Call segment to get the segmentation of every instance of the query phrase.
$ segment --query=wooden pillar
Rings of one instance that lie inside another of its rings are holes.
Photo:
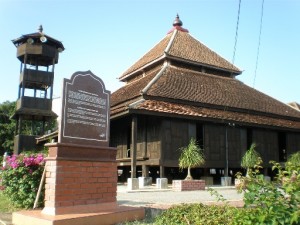
[[[18,125],[19,125],[18,128],[18,134],[22,134],[22,119],[20,115],[19,118],[18,122],[19,120]]]
[[[51,83],[50,90],[50,96],[49,97],[51,101],[53,98],[53,88],[54,84],[53,86],[54,81],[54,77],[53,75],[53,79]],[[54,72],[55,64],[55,59],[53,59],[52,70],[52,72]],[[48,71],[48,68],[47,69]]]
[[[228,154],[228,129],[226,124],[225,129],[225,169],[224,176],[227,177],[228,177],[229,171],[229,164],[228,160],[229,162],[228,157],[229,159]]]
[[[42,128],[41,134],[44,135],[45,133],[45,125],[46,121],[45,117],[43,117]],[[50,124],[50,121],[49,122]]]
[[[165,167],[164,166],[160,166],[160,178],[164,178],[165,176]]]
[[[147,123],[148,119],[147,117],[144,121],[144,130],[145,128],[144,133],[144,141],[143,154],[143,158],[146,159],[147,159],[147,138],[148,122]]]
[[[34,135],[34,131],[35,123],[33,116],[31,118],[31,135]]]
[[[136,164],[137,146],[137,118],[134,114],[132,118],[131,129],[131,134],[132,142],[131,140],[132,145],[131,160],[131,178],[136,178]]]
[[[142,165],[142,177],[149,177],[149,166],[145,165]]]

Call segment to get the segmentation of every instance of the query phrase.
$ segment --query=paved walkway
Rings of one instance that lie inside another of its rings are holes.
[[[154,185],[146,187],[141,189],[128,191],[126,185],[119,184],[117,191],[117,200],[118,204],[131,206],[151,208],[165,209],[175,204],[188,203],[194,203],[215,204],[221,204],[216,202],[216,198],[210,194],[207,190],[199,191],[192,191],[176,192],[172,191],[171,186],[167,189],[157,189]],[[210,187],[214,189],[220,194],[228,201],[230,205],[237,206],[243,206],[243,200],[242,202],[243,194],[238,194],[236,190],[233,186],[227,187],[215,186]],[[11,225],[11,214],[4,213],[0,213],[0,225]]]
[[[118,187],[117,200],[119,204],[134,206],[151,207],[160,207],[167,208],[174,204],[189,203],[194,203],[215,204],[222,204],[216,202],[216,197],[211,195],[209,191],[205,190],[201,191],[188,191],[178,192],[172,191],[171,186],[167,189],[156,189],[155,186],[151,186],[136,190],[128,191],[126,185],[119,185]],[[243,195],[238,193],[234,187],[234,186],[225,187],[219,186],[212,186],[211,188],[215,189],[218,193],[224,197],[231,205],[236,206],[243,206]]]

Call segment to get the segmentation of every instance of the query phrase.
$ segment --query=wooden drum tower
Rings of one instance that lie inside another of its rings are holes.
[[[23,151],[37,149],[36,138],[45,134],[47,127],[57,116],[52,110],[53,85],[54,77],[54,66],[58,63],[59,53],[63,51],[64,47],[62,43],[43,33],[43,29],[40,25],[38,32],[30,34],[24,35],[12,41],[17,48],[17,57],[21,63],[20,69],[19,88],[18,97],[16,105],[16,111],[12,118],[16,120],[16,134],[14,140],[14,153],[18,154]]]

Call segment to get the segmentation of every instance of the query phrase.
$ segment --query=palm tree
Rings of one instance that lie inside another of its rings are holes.
[[[241,167],[247,169],[247,175],[249,175],[249,174],[255,166],[259,161],[260,158],[261,160],[260,154],[255,150],[256,144],[254,143],[252,143],[250,147],[246,152],[242,158],[241,163]]]
[[[193,179],[191,175],[190,169],[193,167],[199,166],[203,164],[204,164],[205,161],[203,152],[199,146],[194,138],[191,138],[189,143],[188,146],[180,148],[179,150],[181,150],[181,154],[179,158],[179,168],[182,169],[187,168],[188,170],[188,174],[185,180],[191,180]]]

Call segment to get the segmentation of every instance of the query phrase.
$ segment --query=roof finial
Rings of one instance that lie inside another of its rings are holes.
[[[182,26],[183,24],[181,20],[179,18],[178,12],[177,15],[173,23],[173,26]]]
[[[41,24],[38,29],[38,30],[41,34],[43,32],[43,28]]]
[[[174,30],[178,30],[184,32],[188,32],[186,33],[190,32],[186,29],[182,27],[183,23],[182,22],[179,18],[178,12],[177,15],[174,21],[173,22],[173,27],[168,33],[168,34],[173,32]]]

